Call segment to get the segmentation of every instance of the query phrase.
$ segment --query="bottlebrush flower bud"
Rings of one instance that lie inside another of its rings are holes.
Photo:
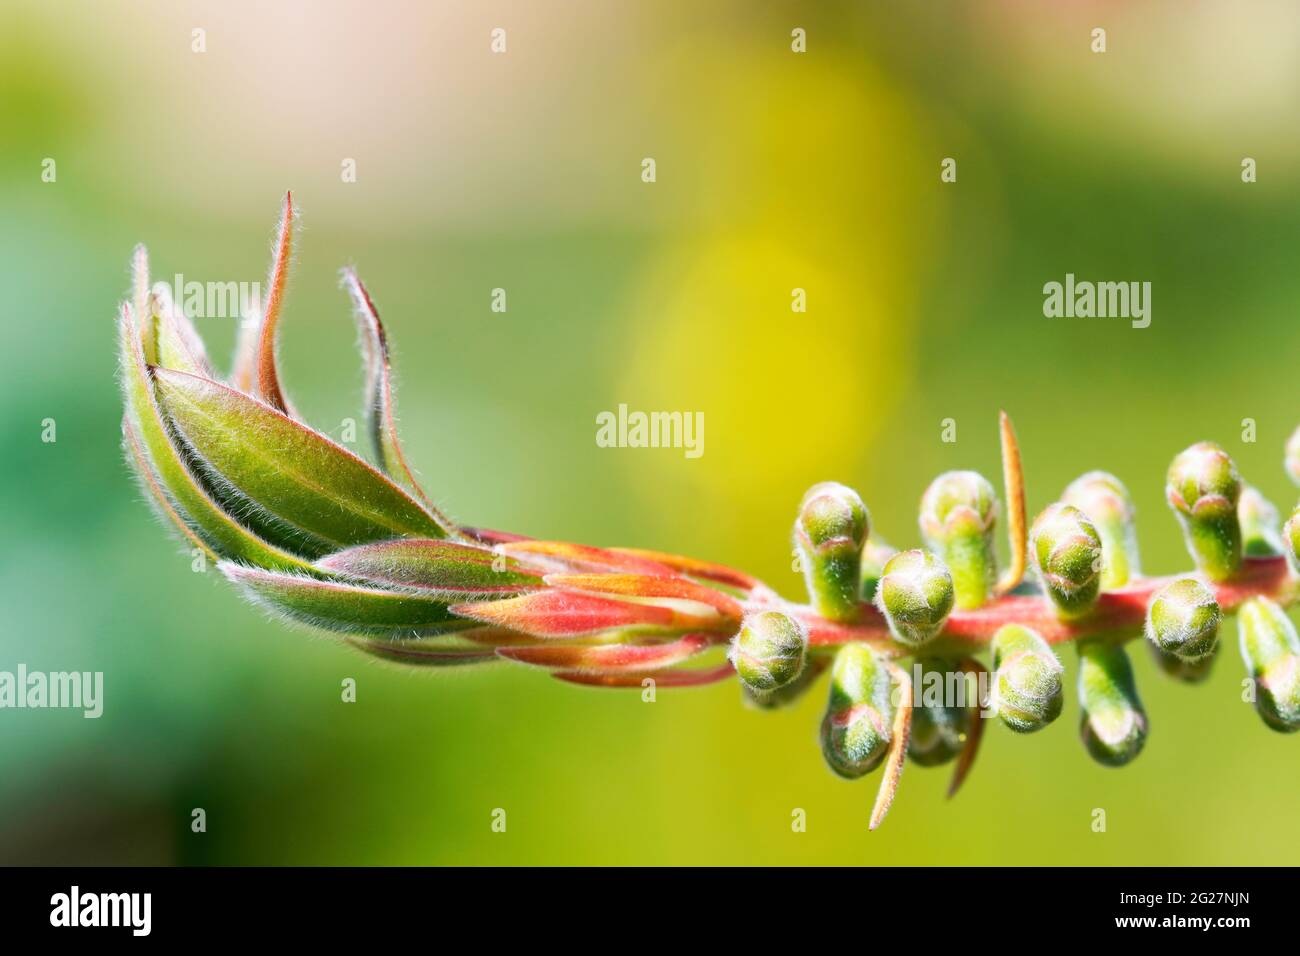
[[[990,706],[1009,729],[1022,733],[1034,732],[1048,725],[1060,715],[1063,706],[1062,665],[1045,640],[1034,630],[1018,625],[1006,625],[998,630],[992,641],[995,671],[993,677]]]
[[[1082,708],[1081,735],[1089,754],[1105,766],[1121,766],[1135,758],[1143,748],[1147,734],[1148,722],[1136,689],[1130,660],[1122,647],[1095,640],[1080,643],[1079,697]]]
[[[954,685],[954,678],[965,683],[967,676],[954,662],[938,658],[918,658],[915,663],[914,687],[918,688],[919,704],[914,707],[907,755],[920,766],[936,766],[949,762],[961,752],[970,730],[971,720],[979,701],[967,701],[968,706],[957,706],[948,704],[947,690],[939,703],[931,703],[920,690],[933,682],[944,689]]]
[[[1300,730],[1300,640],[1292,623],[1278,605],[1265,597],[1253,597],[1240,606],[1238,627],[1241,652],[1249,673],[1255,683],[1255,707],[1267,726],[1282,733]]]
[[[922,497],[920,509],[920,530],[927,547],[938,555],[949,569],[954,583],[956,607],[963,609],[979,608],[987,603],[997,578],[993,536],[997,512],[997,497],[992,485],[978,473],[971,471],[952,471],[941,475],[930,484]]]
[[[1300,484],[1300,427],[1297,427],[1288,440],[1285,451],[1285,467],[1295,483]]]
[[[1101,587],[1106,590],[1121,587],[1140,573],[1135,526],[1135,509],[1128,491],[1118,478],[1104,471],[1091,471],[1078,478],[1067,487],[1061,501],[1080,509],[1096,527],[1102,546],[1102,564]]]
[[[941,631],[954,603],[954,588],[952,576],[942,562],[926,551],[914,549],[898,553],[886,563],[876,596],[876,603],[887,620],[892,634],[899,642],[915,648],[931,640]]]
[[[809,640],[804,626],[793,617],[778,611],[763,611],[746,617],[732,644],[730,658],[740,679],[747,688],[759,694],[772,692],[793,682],[804,668]]]
[[[805,495],[794,528],[794,541],[812,604],[819,614],[831,620],[844,622],[856,620],[860,612],[861,574],[861,555],[869,533],[870,520],[868,511],[856,492],[845,486],[831,481],[814,485]]]
[[[1174,458],[1168,472],[1166,490],[1167,499],[1182,525],[1188,548],[1201,571],[1213,580],[1225,580],[1240,567],[1242,556],[1242,538],[1237,509],[1242,483],[1232,459],[1216,443],[1202,442],[1191,446]]]
[[[1096,601],[1101,587],[1102,550],[1101,539],[1095,527],[1083,512],[1074,506],[1057,503],[1050,506],[1036,519],[1031,530],[1031,553],[1044,588],[1062,617],[1071,618],[1085,615]]]
[[[1147,638],[1162,650],[1188,662],[1195,662],[1211,655],[1217,648],[1221,611],[1213,593],[1195,578],[1182,578],[1162,588],[1152,599],[1147,612],[1145,631]]]
[[[860,644],[846,644],[838,651],[833,667],[828,707],[821,726],[821,742],[824,757],[833,771],[848,779],[858,778],[875,769],[886,756],[892,737],[892,724],[897,705],[893,699],[895,685],[888,668],[869,648]]]
[[[1276,507],[1253,486],[1246,483],[1242,489],[1237,509],[1243,544],[1243,554],[1252,557],[1274,556],[1284,553],[1283,543],[1279,529],[1279,513]]]

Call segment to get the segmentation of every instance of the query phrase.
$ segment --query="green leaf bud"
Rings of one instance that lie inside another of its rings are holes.
[[[952,471],[941,475],[930,484],[922,497],[920,509],[920,530],[927,547],[938,555],[950,571],[954,583],[956,606],[962,609],[978,608],[987,603],[997,580],[997,572],[993,538],[998,506],[994,487],[984,478],[974,471]]]
[[[914,670],[914,685],[918,699],[914,704],[908,748],[909,757],[920,766],[937,766],[948,762],[959,755],[965,744],[978,703],[974,699],[966,706],[957,706],[949,702],[944,694],[940,694],[937,702],[930,701],[922,689],[934,685],[943,688],[951,686],[953,676],[964,683],[968,676],[952,661],[936,658],[917,658]]]
[[[1163,650],[1154,643],[1147,640],[1146,644],[1156,665],[1167,675],[1184,683],[1195,684],[1204,682],[1210,675],[1214,662],[1217,657],[1217,651],[1195,661],[1187,661]]]
[[[1286,443],[1285,454],[1285,468],[1295,483],[1300,484],[1300,427],[1296,428]]]
[[[1118,478],[1104,471],[1091,471],[1078,478],[1067,487],[1062,497],[1062,501],[1081,510],[1093,524],[1101,539],[1103,560],[1101,582],[1102,589],[1112,589],[1121,587],[1140,574],[1138,551],[1135,526],[1135,508],[1127,489]]]
[[[1081,735],[1089,754],[1100,763],[1107,766],[1121,766],[1135,758],[1143,748],[1147,734],[1148,722],[1136,689],[1130,660],[1123,647],[1092,639],[1079,644],[1080,666],[1078,689],[1082,708]]]
[[[833,667],[828,707],[821,726],[821,741],[823,754],[831,769],[841,776],[851,779],[863,776],[876,768],[886,756],[892,736],[892,725],[897,705],[894,699],[895,683],[886,664],[863,644],[847,644],[838,651]]]
[[[941,631],[954,603],[954,589],[952,576],[942,562],[929,552],[914,549],[898,553],[886,563],[876,596],[876,603],[887,620],[892,634],[899,642],[915,648],[931,640]]]
[[[792,683],[802,672],[806,662],[808,639],[805,627],[794,618],[779,611],[771,610],[748,615],[732,643],[730,658],[740,679],[746,687],[757,693],[769,693]]]
[[[1242,483],[1232,459],[1216,443],[1202,442],[1193,445],[1175,457],[1168,471],[1166,490],[1167,500],[1181,523],[1188,548],[1199,569],[1213,580],[1225,580],[1240,567],[1242,556],[1242,535],[1237,509]]]
[[[1095,603],[1100,592],[1103,557],[1101,539],[1095,527],[1083,512],[1074,506],[1057,503],[1050,506],[1035,519],[1031,532],[1030,551],[1041,582],[1061,617],[1074,618],[1086,615]]]
[[[1255,683],[1255,707],[1267,726],[1282,733],[1300,730],[1300,639],[1285,612],[1275,603],[1265,597],[1253,597],[1244,602],[1238,612],[1240,649],[1248,671]]]
[[[1180,579],[1166,586],[1154,595],[1148,608],[1145,627],[1146,637],[1162,650],[1188,662],[1195,662],[1211,655],[1217,648],[1221,611],[1214,594],[1201,582],[1191,577]]]
[[[1279,530],[1279,513],[1276,507],[1253,486],[1246,484],[1242,489],[1237,509],[1242,538],[1244,555],[1250,557],[1262,557],[1275,556],[1284,553],[1283,541]]]
[[[989,704],[1008,728],[1019,733],[1029,733],[1046,727],[1060,715],[1063,706],[1062,665],[1045,640],[1034,630],[1018,625],[1005,625],[993,637],[994,673]]]
[[[869,533],[869,513],[857,493],[845,486],[834,482],[824,482],[812,487],[804,497],[794,529],[794,541],[812,605],[826,619],[843,622],[856,620],[860,612],[861,574],[861,555]]]

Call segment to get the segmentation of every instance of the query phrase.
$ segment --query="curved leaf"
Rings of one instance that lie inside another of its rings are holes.
[[[200,459],[206,471],[223,479],[241,494],[294,527],[340,547],[406,535],[441,538],[449,532],[412,497],[355,455],[287,415],[213,380],[160,367],[155,373],[160,403],[168,419]]]

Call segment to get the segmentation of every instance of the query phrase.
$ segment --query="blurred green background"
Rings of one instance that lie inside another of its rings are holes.
[[[1033,511],[1090,467],[1115,470],[1137,497],[1145,571],[1165,574],[1188,565],[1162,497],[1163,471],[1175,451],[1202,437],[1224,442],[1247,477],[1284,508],[1296,497],[1280,466],[1282,442],[1300,418],[1293,367],[1299,350],[1300,24],[1293,3],[490,3],[4,2],[0,9],[0,264],[8,331],[0,357],[3,417],[0,669],[103,670],[106,714],[0,710],[0,862],[586,864],[1294,864],[1300,861],[1300,740],[1269,732],[1241,699],[1233,630],[1208,685],[1177,686],[1134,655],[1153,730],[1145,754],[1122,772],[1093,765],[1077,740],[1077,704],[1047,731],[1021,740],[994,726],[964,793],[945,802],[947,771],[910,768],[886,826],[865,831],[877,777],[846,784],[824,767],[816,742],[823,688],[786,713],[744,710],[734,683],[657,695],[568,687],[518,665],[435,674],[398,669],[265,619],[163,535],[121,462],[112,323],[134,242],[148,243],[157,277],[261,281],[280,195],[293,188],[304,226],[282,331],[287,385],[307,419],[333,435],[358,411],[361,377],[338,267],[355,262],[378,300],[394,345],[406,448],[434,496],[462,520],[542,537],[667,549],[745,567],[794,596],[787,532],[803,488],[829,477],[857,486],[892,544],[914,544],[916,501],[930,477],[958,466],[997,476],[996,410],[1006,408],[1019,426]],[[595,447],[595,414],[620,404],[706,413],[705,454]],[[1153,323],[1043,318],[1041,287],[1065,274],[1153,283]],[[218,357],[234,342],[233,319],[197,320]],[[507,28],[507,54],[489,52],[489,31]],[[808,313],[790,312],[791,288],[807,288]],[[957,159],[958,182],[940,183],[941,158]],[[1242,157],[1258,160],[1258,183],[1240,181]],[[488,309],[494,287],[507,289],[508,313]],[[807,54],[790,52],[792,28],[807,30]],[[344,677],[359,681],[357,703],[340,702]],[[1095,26],[1107,28],[1107,53],[1089,51]],[[640,181],[642,158],[657,160],[657,183]],[[207,833],[190,832],[193,807],[206,809]],[[957,419],[957,443],[939,441],[945,417]],[[42,419],[57,420],[57,443],[40,441]],[[791,832],[793,808],[807,811],[807,833]],[[1107,833],[1091,831],[1093,808],[1107,810]],[[1241,441],[1243,418],[1257,421],[1257,443]],[[507,810],[507,832],[491,832],[493,809]]]

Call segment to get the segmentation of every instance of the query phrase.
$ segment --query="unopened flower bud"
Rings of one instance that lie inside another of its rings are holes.
[[[1283,553],[1283,543],[1279,529],[1279,514],[1277,508],[1253,486],[1247,484],[1242,487],[1237,510],[1243,545],[1243,554],[1249,557],[1275,556]]]
[[[911,647],[918,647],[934,638],[942,629],[954,602],[954,589],[952,576],[942,562],[926,551],[915,549],[898,553],[886,563],[876,596],[876,604],[887,619],[892,634],[898,641]]]
[[[897,553],[896,549],[877,537],[868,538],[863,550],[861,561],[861,597],[863,601],[872,601],[875,597],[885,564]]]
[[[1062,665],[1047,643],[1037,632],[1019,625],[1006,625],[998,630],[992,641],[994,665],[990,706],[1009,729],[1022,733],[1032,732],[1047,726],[1059,716],[1063,707]]]
[[[993,536],[997,513],[997,498],[992,485],[978,473],[971,471],[952,471],[941,475],[928,486],[921,500],[920,529],[927,547],[938,555],[949,569],[954,583],[956,607],[963,609],[979,608],[988,602],[996,581],[997,574]]]
[[[1168,472],[1166,490],[1167,499],[1182,525],[1188,548],[1201,571],[1213,580],[1225,580],[1240,567],[1242,556],[1242,535],[1237,509],[1242,483],[1232,459],[1216,443],[1202,442],[1191,446],[1174,458]]]
[[[1071,618],[1085,615],[1096,602],[1101,587],[1102,548],[1099,533],[1085,514],[1074,506],[1057,503],[1050,506],[1036,519],[1031,530],[1030,551],[1044,588],[1062,617]]]
[[[861,555],[869,533],[869,513],[857,493],[845,486],[834,482],[824,482],[812,487],[804,496],[794,530],[794,540],[812,604],[821,616],[836,621],[854,621],[860,613],[861,573]]]
[[[1286,443],[1285,454],[1285,468],[1295,483],[1300,484],[1300,427],[1296,428]]]
[[[1255,709],[1270,728],[1283,732],[1300,731],[1300,640],[1290,620],[1278,605],[1265,597],[1253,597],[1240,606],[1238,624],[1241,652],[1249,673],[1255,683]]]
[[[1135,525],[1135,509],[1128,491],[1118,478],[1104,471],[1091,471],[1078,478],[1067,487],[1061,501],[1080,509],[1094,525],[1101,540],[1103,562],[1101,584],[1102,589],[1112,589],[1121,587],[1140,574]]]
[[[1195,661],[1186,661],[1171,653],[1162,650],[1154,643],[1147,641],[1146,645],[1149,649],[1153,660],[1163,673],[1179,681],[1190,684],[1202,683],[1210,676],[1217,654],[1212,654]]]
[[[969,733],[972,719],[979,702],[974,696],[973,681],[954,662],[937,658],[918,658],[914,668],[914,692],[918,698],[913,709],[908,751],[910,758],[920,766],[936,766],[949,762],[961,752]],[[960,689],[961,699],[950,697],[950,688]],[[967,689],[972,689],[972,699],[966,700]],[[939,693],[931,693],[932,686]]]
[[[831,769],[841,776],[851,779],[862,776],[876,768],[885,757],[892,737],[892,723],[897,705],[893,698],[895,684],[886,663],[875,656],[869,648],[860,644],[847,644],[838,651],[833,667],[828,707],[821,726],[821,741],[823,754]]]
[[[794,680],[771,691],[756,691],[743,681],[738,681],[744,703],[755,709],[767,711],[776,710],[797,703],[814,684],[829,663],[809,656],[804,668]]]
[[[747,616],[733,642],[730,657],[740,679],[746,687],[757,693],[770,693],[793,682],[804,668],[809,640],[804,626],[790,615],[774,610],[761,612]]]
[[[1137,692],[1128,655],[1122,647],[1093,639],[1080,644],[1079,698],[1082,707],[1081,736],[1089,754],[1100,763],[1107,766],[1121,766],[1135,758],[1143,748],[1147,734],[1148,722]]]
[[[1188,662],[1195,662],[1211,655],[1217,647],[1221,612],[1214,594],[1198,580],[1189,577],[1180,579],[1166,586],[1154,595],[1148,608],[1145,630],[1147,638],[1162,650]]]

